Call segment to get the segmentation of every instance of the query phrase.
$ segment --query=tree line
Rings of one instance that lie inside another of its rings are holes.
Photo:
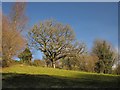
[[[41,64],[44,66],[49,67],[64,69],[73,70],[77,70],[90,72],[105,73],[112,73],[113,71],[112,69],[113,65],[116,65],[116,69],[115,72],[120,75],[119,67],[120,69],[118,54],[109,42],[105,40],[95,40],[93,44],[93,46],[91,52],[89,52],[88,53],[86,44],[80,42],[76,39],[74,30],[72,29],[70,25],[66,24],[66,25],[56,21],[57,20],[46,20],[34,25],[31,30],[28,31],[28,40],[24,40],[26,39],[22,36],[22,33],[25,29],[27,22],[28,19],[25,15],[25,3],[20,3],[18,2],[14,4],[10,14],[6,17],[3,13],[2,16],[2,63],[3,67],[8,66],[9,66],[10,62],[13,62],[12,58],[17,55],[19,59],[20,58],[21,63],[26,63],[32,65],[36,65],[37,66]],[[33,47],[43,53],[43,60],[35,60],[33,64],[32,59],[32,54],[29,47]]]

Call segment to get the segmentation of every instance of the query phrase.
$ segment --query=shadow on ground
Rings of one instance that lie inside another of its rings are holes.
[[[107,87],[110,88],[110,87],[119,88],[120,86],[118,84],[120,83],[119,80],[114,79],[110,81],[111,80],[104,80],[104,77],[103,80],[98,79],[96,78],[97,79],[92,79],[93,76],[90,77],[89,75],[87,76],[81,76],[81,78],[76,78],[60,77],[56,76],[44,75],[33,75],[25,74],[9,73],[2,73],[2,88],[100,88],[98,87],[103,88]]]

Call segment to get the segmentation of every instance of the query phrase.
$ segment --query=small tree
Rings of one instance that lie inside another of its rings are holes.
[[[32,58],[32,54],[29,48],[27,47],[23,52],[18,55],[18,59],[19,57],[20,59],[23,63],[30,63]]]
[[[112,46],[106,41],[104,40],[96,40],[93,47],[92,52],[94,54],[99,58],[99,60],[96,64],[95,71],[96,69],[98,73],[99,72],[100,74],[100,72],[103,73],[111,73],[113,64],[115,59],[114,58],[114,54]]]

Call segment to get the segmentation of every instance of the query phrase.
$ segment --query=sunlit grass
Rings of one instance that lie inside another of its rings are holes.
[[[39,74],[52,75],[61,76],[68,77],[77,78],[81,78],[81,76],[86,75],[88,75],[92,77],[93,76],[99,77],[98,76],[100,77],[101,76],[107,76],[107,78],[114,76],[114,77],[118,77],[118,75],[107,74],[103,74],[91,73],[86,72],[74,71],[68,70],[56,69],[44,67],[38,67],[32,66],[22,65],[24,66],[19,65],[15,65],[10,67],[4,68],[3,67],[2,72],[7,73],[14,73],[29,74]]]

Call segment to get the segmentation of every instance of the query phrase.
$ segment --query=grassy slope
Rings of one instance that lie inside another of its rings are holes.
[[[120,76],[114,75],[107,75],[93,73],[89,73],[76,71],[60,70],[61,69],[45,68],[41,67],[27,66],[26,65],[22,66],[18,65],[14,65],[14,66],[2,69],[3,77],[3,87],[27,87],[38,87],[36,88],[45,87],[119,87],[120,80]]]

